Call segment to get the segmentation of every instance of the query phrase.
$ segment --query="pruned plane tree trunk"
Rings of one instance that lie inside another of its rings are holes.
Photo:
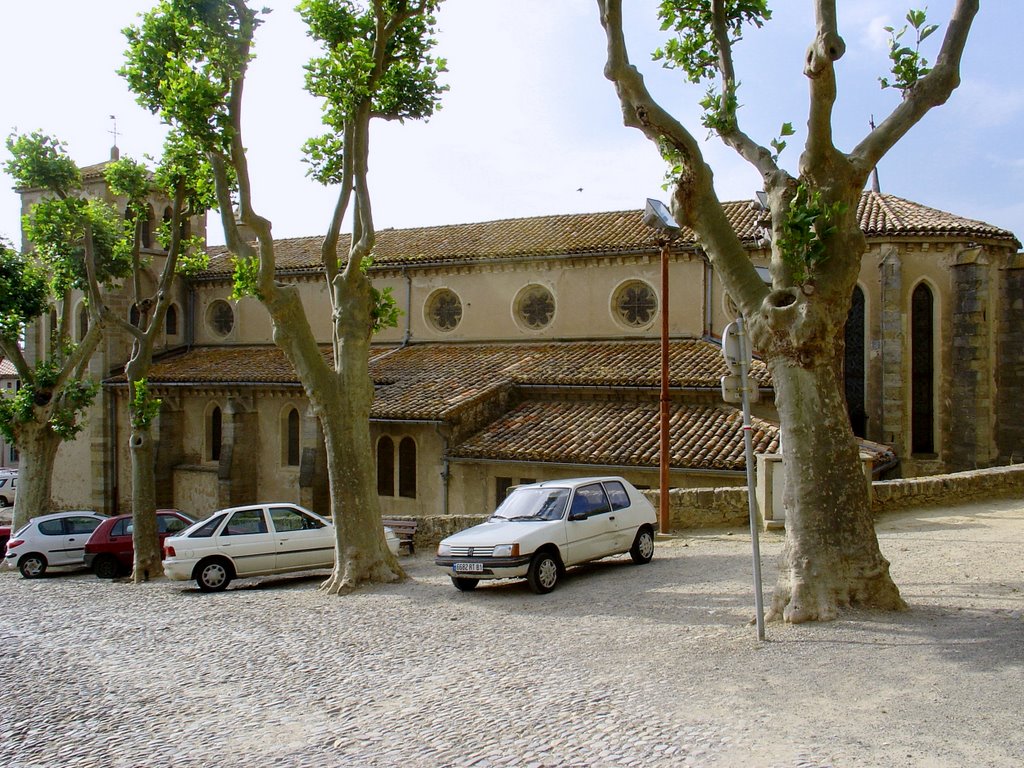
[[[835,65],[846,49],[837,27],[835,0],[815,1],[816,34],[807,51],[804,74],[809,84],[807,138],[795,177],[777,163],[784,144],[779,136],[768,149],[740,130],[736,109],[738,82],[731,52],[744,26],[761,27],[771,16],[764,0],[733,4],[724,0],[667,0],[658,10],[665,29],[671,29],[682,45],[669,44],[654,54],[670,67],[680,69],[691,82],[717,82],[705,102],[704,124],[757,169],[768,197],[772,231],[771,288],[762,283],[715,193],[712,175],[692,134],[653,99],[628,57],[622,27],[621,0],[596,0],[607,39],[606,77],[614,83],[627,125],[639,129],[656,144],[673,167],[671,208],[679,224],[692,229],[724,286],[747,321],[755,346],[771,370],[781,424],[787,517],[785,547],[768,618],[797,622],[833,619],[844,606],[899,610],[906,606],[889,574],[889,564],[879,550],[857,446],[846,412],[836,362],[842,354],[843,330],[866,242],[856,219],[857,204],[869,174],[882,156],[932,107],[943,104],[958,84],[960,59],[978,0],[958,0],[933,69],[892,49],[894,86],[903,92],[900,104],[849,153],[833,144],[832,111],[836,96]],[[907,16],[920,41],[934,31],[916,11]]]
[[[212,170],[193,143],[176,131],[165,140],[164,155],[153,175],[143,165],[128,158],[120,158],[104,171],[111,192],[126,199],[128,215],[133,222],[134,238],[131,254],[131,295],[138,322],[130,322],[108,308],[104,310],[105,320],[126,334],[132,341],[131,352],[125,365],[128,393],[128,402],[134,555],[131,582],[138,584],[163,575],[156,508],[155,455],[153,424],[162,403],[149,392],[146,379],[152,365],[155,345],[163,330],[168,309],[172,302],[174,281],[179,272],[193,272],[205,267],[208,261],[205,253],[200,250],[201,238],[186,235],[186,224],[190,216],[204,212],[214,205]],[[158,235],[166,249],[154,295],[143,295],[144,275],[150,267],[141,257],[142,230],[145,225],[148,195],[156,188],[172,199],[171,214]]]
[[[325,100],[324,121],[329,133],[307,143],[307,154],[318,181],[339,185],[338,198],[321,251],[331,300],[333,363],[324,360],[295,285],[277,281],[271,221],[255,211],[242,133],[242,92],[255,30],[264,20],[242,0],[161,2],[129,36],[128,65],[122,70],[141,102],[202,145],[213,167],[227,246],[235,258],[235,295],[256,295],[270,313],[274,339],[293,365],[324,433],[333,522],[336,534],[336,565],[322,590],[342,594],[363,583],[403,580],[406,574],[386,545],[377,494],[369,422],[374,390],[369,371],[370,340],[375,329],[394,315],[387,298],[374,291],[363,269],[376,242],[367,181],[370,120],[427,118],[436,108],[443,88],[436,83],[445,62],[429,56],[437,0],[350,2],[346,0],[303,0],[298,7],[312,37],[323,45],[323,54],[307,65],[307,90]],[[352,203],[352,233],[345,259],[339,259],[340,230]],[[177,97],[191,88],[205,97],[185,106]],[[255,232],[255,242],[243,235],[240,222]],[[233,194],[237,202],[237,221],[233,212]]]

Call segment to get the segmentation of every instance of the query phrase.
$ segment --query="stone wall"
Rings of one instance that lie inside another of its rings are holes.
[[[1024,496],[1024,463],[1015,465],[926,477],[872,482],[872,504],[875,515],[911,507],[960,503],[976,499]],[[749,518],[746,487],[709,489],[673,489],[670,494],[671,531],[677,532],[689,529],[747,527]],[[484,521],[486,515],[460,515],[456,516],[433,516],[418,518],[419,524],[416,534],[416,547],[425,552],[431,550],[441,538]],[[644,495],[658,508],[659,491],[643,491]]]

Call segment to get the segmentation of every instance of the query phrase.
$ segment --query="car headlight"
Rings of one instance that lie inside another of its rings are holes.
[[[493,557],[515,557],[519,555],[519,543],[512,544],[498,545],[493,548]]]
[[[441,542],[438,547],[437,554],[439,556],[451,556],[451,545]]]

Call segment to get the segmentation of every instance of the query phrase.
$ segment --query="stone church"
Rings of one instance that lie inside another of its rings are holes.
[[[390,288],[402,312],[398,326],[376,336],[371,367],[376,390],[371,426],[376,448],[377,487],[386,516],[488,512],[511,484],[578,475],[618,473],[641,487],[657,487],[661,320],[668,313],[669,340],[671,486],[678,487],[745,485],[741,412],[721,399],[721,334],[732,318],[729,299],[687,230],[668,251],[669,303],[662,303],[659,248],[639,209],[379,231],[371,277],[377,289]],[[1024,257],[1013,233],[886,194],[864,192],[857,212],[867,241],[846,335],[846,393],[851,422],[868,456],[890,476],[912,476],[1009,463],[1024,458]],[[156,425],[158,504],[205,515],[218,508],[258,500],[292,500],[325,512],[327,485],[321,434],[294,371],[272,341],[269,317],[256,299],[231,300],[231,262],[224,248],[213,247],[208,271],[178,285],[150,386],[163,403]],[[112,334],[96,354],[90,371],[105,383],[80,438],[59,451],[54,487],[55,503],[113,513],[131,509],[126,388],[121,372],[129,341]],[[300,286],[312,325],[330,355],[330,309],[319,261],[319,236],[277,241],[278,279]],[[753,415],[755,452],[777,453],[779,434],[769,373],[756,358],[751,371],[761,390]],[[749,249],[751,260],[766,277],[769,254],[760,239],[756,202],[727,203],[728,215]],[[101,165],[85,168],[89,194],[103,195]],[[156,275],[163,254],[150,236],[145,243]],[[29,348],[46,343],[46,321],[28,335]],[[153,222],[161,215],[166,201],[152,200]],[[113,302],[130,318],[127,298]],[[22,192],[26,210],[35,193]]]

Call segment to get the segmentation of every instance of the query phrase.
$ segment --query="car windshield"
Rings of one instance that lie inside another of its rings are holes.
[[[534,487],[517,489],[511,493],[492,515],[493,518],[513,520],[557,520],[563,517],[569,495],[569,490],[565,488],[546,488]]]

